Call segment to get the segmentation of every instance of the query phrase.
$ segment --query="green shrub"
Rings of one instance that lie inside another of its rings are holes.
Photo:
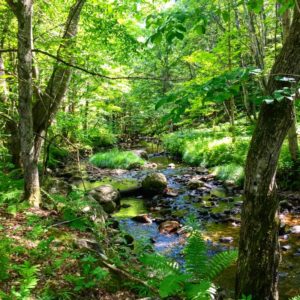
[[[117,141],[116,135],[112,133],[109,129],[105,128],[97,128],[97,130],[93,129],[89,130],[88,134],[87,139],[88,144],[94,148],[101,147],[108,147],[114,145]]]
[[[245,162],[251,137],[251,130],[246,130],[244,126],[237,126],[236,134],[236,140],[233,144],[231,137],[228,132],[226,125],[223,127],[208,128],[193,130],[179,131],[163,136],[163,143],[167,151],[174,155],[180,156],[185,163],[197,166],[201,165],[209,168],[213,168],[213,172],[222,180],[233,180],[238,184],[242,184],[244,175],[243,169]],[[289,152],[287,143],[284,143],[281,152],[278,165],[279,165],[279,172],[291,169],[293,165]]]
[[[88,254],[83,257],[79,262],[81,266],[81,274],[70,274],[65,276],[65,279],[74,285],[74,291],[78,292],[82,290],[91,288],[96,286],[100,284],[103,279],[108,276],[109,272],[104,269],[97,266],[98,262],[98,260],[94,257],[92,255]]]
[[[53,145],[51,145],[49,150],[49,154],[48,165],[49,167],[53,168],[66,161],[67,158],[69,153],[67,149],[61,148],[59,146],[59,148]]]
[[[229,180],[234,182],[239,185],[243,185],[242,184],[244,180],[244,170],[243,166],[232,163],[233,164],[226,164],[214,167],[212,169],[213,174],[217,176],[220,179],[226,181],[224,180]]]
[[[12,173],[7,174],[1,171],[0,172],[0,205],[1,203],[12,204],[17,204],[20,200],[23,189],[23,179],[15,179],[15,172],[10,172]]]
[[[92,156],[89,161],[96,166],[102,168],[110,168],[112,169],[117,168],[130,169],[141,166],[146,162],[142,159],[131,151],[121,151],[117,149],[114,149],[108,152],[98,153]]]
[[[1,264],[0,273],[0,282],[7,279],[9,277],[10,257],[10,251],[12,242],[13,241],[8,238],[1,236],[0,237],[0,266]]]

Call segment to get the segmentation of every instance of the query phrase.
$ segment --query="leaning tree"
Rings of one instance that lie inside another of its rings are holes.
[[[262,104],[258,121],[252,137],[245,168],[245,183],[244,187],[245,197],[243,204],[236,283],[236,296],[239,300],[242,294],[251,295],[253,300],[278,299],[278,267],[280,259],[278,236],[278,209],[279,203],[276,193],[277,188],[275,179],[278,160],[282,144],[295,117],[293,108],[295,97],[284,96],[286,92],[298,82],[300,74],[300,0],[296,0],[293,21],[290,28],[289,34],[286,38],[282,48],[270,72],[267,89],[270,99]],[[274,98],[274,92],[278,96]]]

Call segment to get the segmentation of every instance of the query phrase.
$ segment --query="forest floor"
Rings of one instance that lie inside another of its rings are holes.
[[[16,210],[8,206],[2,206],[0,210],[0,263],[2,267],[0,271],[0,299],[7,300],[15,299],[24,299],[28,296],[35,300],[70,299],[132,300],[139,299],[135,293],[130,291],[130,284],[124,284],[128,278],[123,278],[118,273],[110,275],[107,280],[103,277],[109,270],[104,266],[91,245],[101,245],[95,238],[95,233],[85,219],[78,218],[76,203],[81,201],[85,192],[80,190],[74,179],[81,183],[82,177],[61,170],[60,175],[67,175],[55,179],[56,184],[63,183],[70,187],[74,187],[78,194],[62,196],[62,190],[56,185],[56,195],[43,195],[50,201],[43,209],[25,208]],[[212,241],[211,245],[218,251],[230,247],[237,247],[239,220],[241,187],[234,185],[227,185],[203,168],[190,167],[161,154],[151,158],[148,163],[157,165],[157,171],[166,175],[171,193],[151,200],[151,205],[154,209],[163,208],[157,212],[161,220],[177,220],[181,223],[190,211],[204,213],[200,217],[201,221],[209,221],[205,237]],[[181,238],[180,234],[167,236],[160,235],[154,216],[152,225],[146,227],[133,221],[132,218],[142,211],[152,217],[156,213],[148,207],[143,206],[148,200],[134,195],[134,199],[121,199],[121,210],[117,213],[119,217],[124,214],[118,221],[133,231],[128,233],[135,239],[139,239],[138,230],[142,228],[143,237],[151,241],[154,248],[159,244],[176,245],[176,237]],[[297,261],[300,243],[299,239],[283,237],[281,241],[282,245],[291,247],[283,250],[284,260],[281,271],[281,287],[287,295],[295,295],[295,288],[299,279],[300,266]],[[87,165],[86,183],[92,188],[100,184],[115,183],[126,186],[140,180],[150,170],[140,170],[102,169]],[[284,234],[288,234],[291,227],[300,224],[299,216],[300,206],[300,193],[295,191],[280,191],[280,199],[285,199],[281,204],[282,220],[285,224]],[[228,290],[233,291],[235,269],[231,268],[220,281],[220,285]],[[117,232],[117,238],[110,233],[104,236],[109,238],[103,241],[107,250],[115,240],[120,241],[120,231],[112,229]],[[201,189],[188,188],[188,182],[194,179],[203,182]],[[131,251],[128,245],[113,245],[118,252]],[[219,241],[222,236],[233,237],[233,243],[226,245]],[[179,247],[174,247],[174,260],[182,248],[181,242]],[[127,200],[139,203],[138,207],[128,205]],[[228,218],[227,213],[233,214],[234,218]],[[169,169],[170,163],[174,167]]]
[[[89,241],[93,241],[94,237],[92,233],[78,230],[67,225],[61,224],[61,217],[56,211],[52,211],[41,209],[30,208],[12,215],[8,213],[6,209],[0,208],[0,236],[2,243],[0,251],[1,256],[0,261],[4,263],[1,267],[0,275],[8,278],[0,281],[0,291],[8,295],[18,294],[22,297],[31,294],[31,299],[53,299],[52,295],[57,299],[133,300],[137,298],[132,292],[121,290],[116,292],[108,291],[102,286],[96,284],[92,278],[80,282],[78,274],[82,274],[82,267],[81,262],[87,257],[92,258],[94,253],[90,251],[86,245]],[[2,294],[0,299],[13,299],[7,298]],[[86,288],[89,283],[92,288]],[[74,283],[77,288],[74,289]],[[8,274],[3,274],[7,271]]]

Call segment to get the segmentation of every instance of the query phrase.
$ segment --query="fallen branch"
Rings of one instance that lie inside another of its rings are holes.
[[[133,276],[133,275],[126,271],[116,267],[108,262],[107,263],[107,259],[101,252],[97,251],[96,251],[101,258],[101,261],[103,265],[112,271],[118,273],[118,274],[127,278],[131,281],[135,282],[142,285],[146,287],[153,292],[153,293],[158,294],[158,290],[151,286],[146,282],[138,278]]]
[[[53,224],[48,226],[48,228],[54,227],[62,225],[71,223],[80,219],[86,218],[86,216],[80,216],[82,217],[78,217],[71,220],[68,220],[56,223]]]

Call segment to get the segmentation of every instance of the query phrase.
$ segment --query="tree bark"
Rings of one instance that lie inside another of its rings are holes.
[[[37,102],[33,109],[34,121],[34,128],[35,132],[40,134],[44,132],[51,123],[67,90],[72,74],[72,69],[61,63],[56,63],[53,69],[53,71],[45,91],[42,96],[43,100]],[[75,4],[71,7],[66,24],[61,45],[60,46],[57,53],[57,57],[60,57],[66,53],[65,49],[70,49],[74,44],[77,33],[80,14],[83,6],[86,0],[77,0]],[[71,64],[74,60],[72,54],[71,54],[68,59]]]
[[[56,63],[51,76],[48,82],[45,92],[40,96],[41,100],[37,101],[33,108],[33,127],[35,135],[34,145],[35,149],[35,155],[37,159],[39,158],[44,140],[45,133],[51,124],[56,114],[68,88],[72,74],[72,69],[61,63]],[[81,11],[86,0],[77,0],[73,6],[70,9],[61,43],[57,53],[57,57],[62,57],[63,53],[66,53],[66,50],[71,49],[75,42],[75,38],[77,34],[80,15]],[[74,59],[72,53],[68,59],[64,58],[73,64]]]
[[[33,2],[30,0],[20,0],[16,1],[10,0],[6,0],[16,16],[18,21],[18,94],[19,128],[20,136],[21,156],[24,172],[24,198],[29,201],[32,206],[38,207],[40,202],[40,191],[38,169],[34,151],[33,142],[34,137],[33,132],[32,103],[32,96],[33,92],[32,87],[32,53],[31,49],[32,37],[32,8]]]
[[[7,89],[5,77],[5,71],[4,62],[2,57],[0,53],[0,102],[2,103],[6,103],[7,99]]]
[[[293,161],[295,165],[297,165],[299,157],[299,149],[297,131],[297,126],[296,109],[295,105],[293,106],[295,118],[288,132],[288,138],[289,150],[292,160]],[[282,22],[283,40],[284,42],[287,37],[289,33],[291,24],[291,16],[290,9],[286,9],[282,17]]]
[[[257,125],[252,138],[245,166],[245,197],[242,211],[242,215],[236,283],[236,296],[239,300],[242,294],[251,295],[253,300],[269,300],[278,299],[278,266],[280,260],[278,238],[278,201],[276,195],[276,169],[281,147],[294,118],[293,107],[293,101],[286,98],[280,102],[275,100],[271,103],[262,103]],[[300,13],[295,9],[293,22],[288,36],[272,68],[267,87],[267,91],[271,95],[274,91],[290,84],[276,79],[277,75],[293,77],[289,74],[300,74]],[[293,79],[298,80],[297,76]]]
[[[29,201],[32,206],[38,207],[40,204],[40,187],[39,180],[38,163],[43,143],[43,139],[45,132],[51,123],[57,111],[67,89],[71,76],[71,69],[57,62],[53,69],[52,75],[48,83],[45,93],[40,93],[34,108],[32,108],[33,84],[33,75],[37,76],[37,70],[32,61],[32,13],[33,5],[32,0],[6,0],[8,4],[18,19],[18,72],[19,94],[19,125],[21,152],[21,158],[24,170],[24,198]],[[71,7],[66,24],[62,43],[59,48],[57,56],[60,57],[64,49],[70,48],[75,41],[74,38],[76,36],[81,10],[86,0],[77,0],[75,4]],[[69,60],[73,61],[72,54]],[[16,129],[12,127],[12,133]]]
[[[296,114],[296,110],[295,105],[293,105],[293,109],[295,117],[293,122],[288,132],[288,138],[289,150],[291,157],[292,161],[297,165],[299,157],[299,149],[298,140],[297,129]]]

